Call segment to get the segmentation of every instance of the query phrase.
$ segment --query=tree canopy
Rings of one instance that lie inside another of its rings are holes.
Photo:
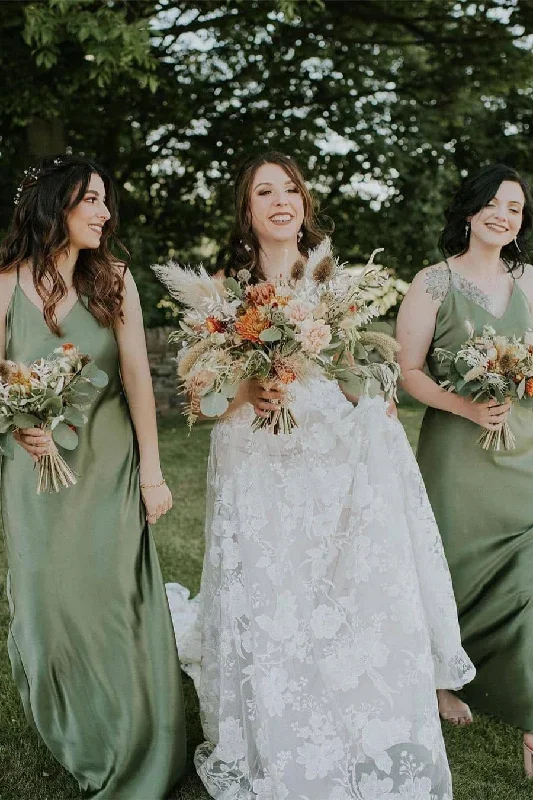
[[[385,247],[383,261],[405,279],[437,256],[436,242],[444,208],[461,176],[487,162],[505,162],[529,175],[533,94],[533,5],[527,0],[426,0],[414,3],[410,0],[271,0],[137,0],[50,0],[27,2],[2,3],[0,67],[5,81],[0,104],[0,204],[4,228],[21,171],[36,155],[68,148],[98,158],[116,177],[121,197],[121,234],[132,255],[132,269],[140,284],[148,324],[164,321],[165,309],[156,307],[163,291],[153,282],[147,265],[171,254],[181,261],[209,260],[228,227],[231,211],[231,177],[244,154],[274,148],[298,157],[325,212],[336,223],[335,242],[341,257],[361,262],[376,246]]]

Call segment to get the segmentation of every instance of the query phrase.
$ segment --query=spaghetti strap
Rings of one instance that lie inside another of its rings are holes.
[[[17,264],[16,273],[17,277],[17,281],[16,285],[19,286],[20,286],[19,274],[20,266],[21,265]]]

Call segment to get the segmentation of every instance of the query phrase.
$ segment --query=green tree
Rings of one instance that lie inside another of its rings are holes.
[[[266,0],[106,2],[52,0],[40,3],[4,3],[0,31],[7,44],[0,65],[11,77],[1,104],[0,202],[7,213],[16,173],[28,159],[28,134],[34,119],[60,124],[66,147],[98,157],[118,178],[122,199],[122,235],[130,250],[150,325],[164,320],[164,311],[156,308],[161,292],[148,272],[148,264],[171,254],[183,261],[209,258],[229,225],[232,174],[244,154],[272,147],[298,156],[306,169],[324,210],[336,223],[335,243],[343,257],[360,261],[376,246],[386,247],[383,261],[408,279],[419,266],[437,256],[435,244],[445,202],[461,175],[487,161],[506,161],[528,174],[533,100],[531,91],[533,8],[527,0],[423,0],[376,0],[281,2]]]

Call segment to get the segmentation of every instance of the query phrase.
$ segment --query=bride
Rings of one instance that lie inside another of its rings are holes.
[[[209,465],[205,559],[200,596],[191,602],[182,586],[170,584],[168,590],[182,662],[195,677],[206,741],[196,750],[195,767],[211,797],[225,800],[452,800],[451,780],[442,737],[435,689],[458,689],[474,677],[474,667],[461,647],[454,598],[439,535],[415,460],[400,423],[389,415],[383,398],[361,398],[355,408],[335,383],[323,378],[291,389],[291,407],[299,425],[289,436],[251,430],[254,413],[266,416],[283,395],[252,381],[242,384],[237,397],[213,431]],[[293,159],[274,153],[249,161],[237,175],[235,227],[220,260],[227,276],[247,267],[256,281],[287,276],[295,259],[304,257],[323,238],[315,220],[311,196]]]

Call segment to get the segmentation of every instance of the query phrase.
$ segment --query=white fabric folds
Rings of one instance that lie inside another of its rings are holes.
[[[196,750],[196,767],[211,797],[222,800],[452,800],[452,789],[435,697],[435,687],[456,689],[472,679],[475,670],[462,648],[450,578],[438,532],[413,453],[400,422],[387,416],[384,400],[363,398],[355,409],[332,382],[322,379],[292,389],[292,407],[299,426],[289,437],[251,431],[252,408],[248,406],[214,427],[209,465],[205,560],[200,596],[193,602],[177,583],[167,587],[181,660],[196,681],[206,742]]]

